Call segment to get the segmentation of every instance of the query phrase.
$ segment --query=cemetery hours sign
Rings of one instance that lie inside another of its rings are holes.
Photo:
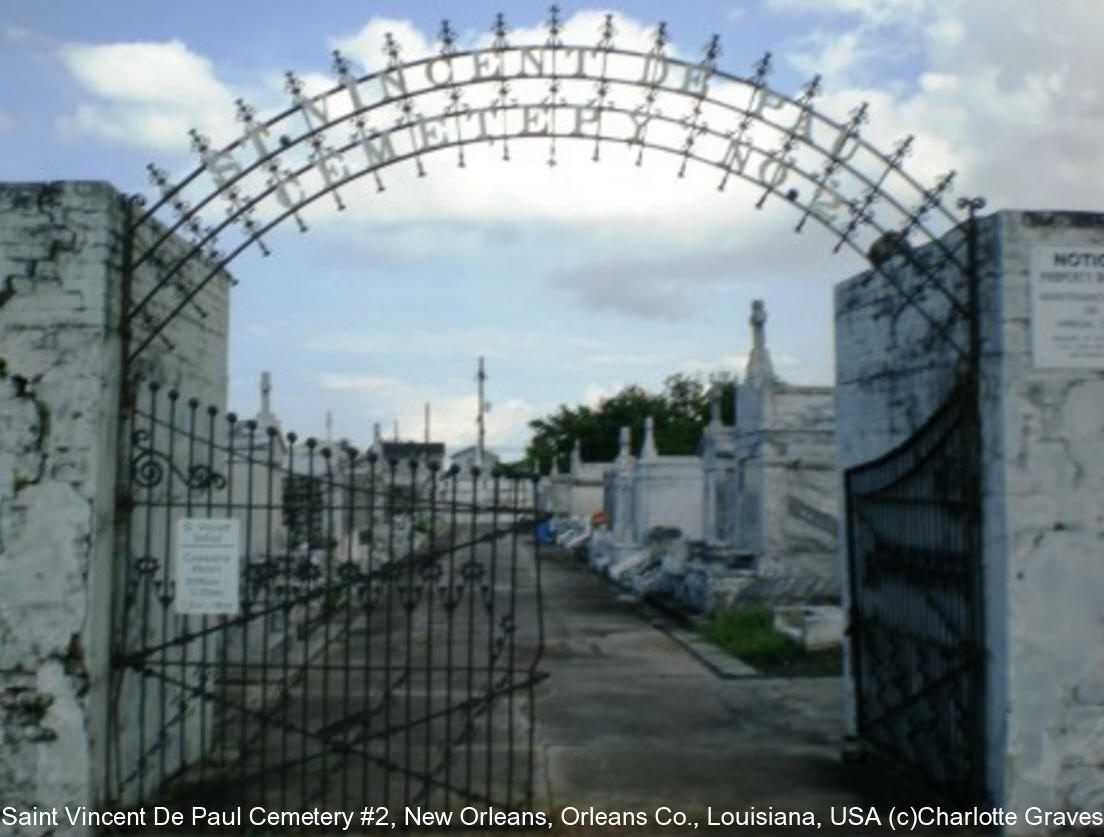
[[[1031,283],[1031,320],[1033,364],[1035,368],[1061,368],[1104,369],[1104,246],[1035,247],[1032,252]]]
[[[178,521],[176,533],[176,577],[175,610],[179,615],[197,615],[238,614],[240,606],[240,579],[239,566],[240,544],[240,521],[230,518],[186,518]]]

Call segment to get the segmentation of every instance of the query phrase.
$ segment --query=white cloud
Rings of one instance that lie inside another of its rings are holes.
[[[405,357],[467,357],[547,359],[549,341],[555,340],[560,354],[592,353],[602,342],[592,338],[542,329],[510,330],[498,327],[448,327],[398,330],[381,328],[365,331],[331,330],[319,331],[312,326],[296,338],[305,351],[331,353],[347,357],[386,355],[400,347]],[[281,339],[289,339],[286,326],[281,334]]]
[[[333,39],[331,46],[339,50],[348,58],[359,62],[367,72],[376,72],[386,67],[389,59],[385,51],[386,38],[389,34],[400,49],[400,60],[427,55],[436,51],[429,37],[414,26],[410,21],[390,18],[373,17],[359,30],[354,34]]]
[[[775,11],[796,12],[804,14],[836,15],[841,13],[857,15],[864,19],[879,23],[914,17],[931,8],[933,4],[928,0],[767,0],[767,8]]]
[[[786,58],[795,66],[826,71],[825,88],[816,109],[841,122],[860,101],[869,101],[871,118],[862,136],[886,153],[907,133],[917,137],[905,169],[925,188],[950,169],[959,170],[958,192],[987,194],[991,206],[1097,208],[1104,193],[1104,95],[1099,84],[1097,33],[1104,30],[1104,4],[1023,0],[770,0],[768,12],[811,15],[819,28],[790,44]],[[593,163],[594,141],[559,141],[557,167],[547,166],[551,142],[543,138],[509,140],[509,163],[501,140],[465,150],[468,166],[460,169],[455,148],[423,156],[424,178],[412,159],[382,171],[386,192],[378,193],[368,178],[342,188],[343,214],[328,197],[303,211],[311,227],[323,227],[357,247],[368,225],[393,259],[412,262],[447,245],[460,259],[494,252],[490,228],[555,226],[580,230],[579,247],[595,255],[575,266],[534,264],[533,271],[590,305],[638,316],[688,317],[701,309],[700,289],[744,278],[823,276],[826,239],[803,246],[790,245],[795,213],[775,199],[753,212],[762,188],[736,183],[720,194],[717,170],[694,165],[678,178],[679,155],[648,150],[641,168],[625,143],[602,142],[600,165]],[[234,130],[232,94],[211,61],[178,42],[68,46],[61,53],[65,65],[90,95],[62,123],[69,135],[169,149],[178,148],[192,123],[214,132]],[[436,52],[435,35],[401,19],[371,18],[359,29],[331,42],[371,71],[383,67],[385,34],[394,35],[406,61]],[[605,12],[587,9],[565,22],[565,42],[597,43]],[[617,46],[645,50],[652,44],[653,26],[616,14]],[[898,182],[891,193],[906,211],[921,201],[920,190]],[[539,25],[510,32],[513,44],[543,42],[547,32]],[[280,75],[257,68],[281,108],[287,103]],[[460,34],[460,48],[487,45],[493,36],[485,28]],[[327,73],[304,72],[301,77],[311,93],[333,86]],[[641,91],[620,87],[611,94],[620,106],[634,107]],[[709,113],[711,129],[733,128],[733,114],[718,110]],[[744,102],[740,89],[717,84],[711,92],[727,101]],[[372,116],[378,126],[390,125],[401,113],[389,105]],[[535,91],[515,82],[512,96],[545,95],[547,81],[539,81]],[[875,207],[888,226],[901,222],[885,199]],[[428,114],[443,106],[441,94],[429,94],[418,107]],[[676,120],[685,115],[686,101],[668,100],[665,113]],[[664,138],[677,151],[686,131],[675,123]],[[832,142],[831,126],[819,125],[813,134],[824,145]],[[347,141],[347,126],[328,131],[331,143]],[[590,82],[570,93],[573,101],[596,92]],[[332,115],[349,111],[340,94],[333,101]],[[871,156],[862,171],[877,174],[878,161]],[[845,274],[849,264],[832,263],[827,272]],[[270,218],[273,207],[261,206],[257,214]],[[766,148],[778,138],[760,133]],[[815,156],[802,161],[816,172]],[[794,188],[811,189],[793,176]]]
[[[952,0],[945,2],[850,0],[770,0],[771,9],[828,15],[842,11],[852,13],[853,28],[822,36],[819,56],[806,41],[797,41],[787,57],[796,67],[809,68],[811,62],[829,55],[833,40],[857,59],[840,78],[826,73],[829,92],[824,104],[874,98],[872,126],[867,133],[882,143],[882,125],[917,135],[917,153],[907,161],[910,169],[924,175],[944,167],[959,170],[958,193],[985,194],[991,207],[1097,209],[1104,194],[1104,148],[1104,95],[1100,86],[1098,34],[1104,30],[1104,4],[1071,1],[1042,4],[1029,0]],[[899,84],[900,75],[912,72],[915,84]]]
[[[476,394],[458,394],[454,386],[430,387],[387,376],[326,372],[318,376],[323,391],[351,394],[357,396],[351,403],[357,407],[354,413],[379,423],[384,437],[390,437],[397,420],[401,439],[422,439],[424,432],[424,407],[427,402],[431,405],[430,426],[433,441],[443,441],[451,451],[474,443],[476,439],[477,398]],[[492,407],[485,415],[486,442],[488,447],[511,458],[518,456],[528,440],[528,422],[537,417],[534,407],[525,399],[515,397],[492,403]]]
[[[102,44],[68,44],[60,49],[59,56],[66,69],[94,100],[79,103],[73,112],[58,119],[58,129],[63,137],[74,140],[90,137],[105,143],[155,148],[164,151],[178,151],[188,147],[188,129],[195,127],[224,143],[236,133],[232,91],[218,79],[210,61],[178,41]]]
[[[608,384],[603,384],[595,382],[590,382],[583,386],[581,403],[586,406],[593,408],[597,408],[603,401],[615,395],[625,388],[625,384],[619,382]]]

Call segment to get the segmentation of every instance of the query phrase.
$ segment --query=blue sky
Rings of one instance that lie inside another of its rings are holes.
[[[527,421],[566,403],[588,402],[631,382],[655,387],[671,372],[741,371],[749,341],[747,318],[751,299],[763,298],[770,314],[768,338],[780,374],[797,383],[830,383],[833,376],[831,288],[861,266],[855,257],[831,254],[832,238],[813,229],[794,237],[792,208],[768,205],[760,212],[741,190],[720,195],[704,175],[677,179],[672,161],[655,157],[637,169],[624,149],[613,149],[596,165],[569,157],[554,171],[518,155],[510,164],[473,150],[472,164],[461,171],[444,151],[427,160],[428,178],[398,172],[384,196],[376,198],[365,178],[363,200],[348,214],[320,220],[306,236],[285,227],[273,239],[274,257],[243,256],[231,268],[241,281],[232,299],[230,407],[245,415],[256,411],[256,380],[264,368],[275,374],[275,406],[287,429],[321,434],[326,410],[333,410],[335,432],[363,445],[374,421],[420,438],[423,402],[434,404],[434,435],[456,448],[474,439],[474,375],[477,355],[487,355],[490,442],[510,456],[525,443]],[[677,55],[695,57],[713,32],[722,36],[721,69],[743,76],[766,49],[774,52],[773,88],[792,94],[815,70],[824,73],[823,112],[842,122],[858,101],[869,101],[872,118],[864,135],[886,152],[906,133],[917,136],[908,167],[924,184],[955,168],[960,193],[984,194],[991,208],[1104,209],[1104,95],[1097,40],[1104,27],[1104,4],[1087,0],[753,0],[741,2],[683,2],[618,3],[618,45],[644,46],[656,21],[666,21]],[[312,84],[330,76],[329,53],[335,46],[367,65],[378,58],[383,32],[395,32],[408,59],[431,46],[442,18],[450,19],[465,45],[485,37],[500,4],[515,31],[538,28],[548,15],[545,3],[421,2],[234,3],[58,2],[0,3],[0,180],[98,179],[152,196],[144,165],[153,161],[178,175],[195,166],[186,131],[195,125],[223,142],[233,139],[233,98],[243,96],[265,116],[287,105],[282,72],[292,68]],[[603,7],[564,3],[561,12],[570,34],[593,40]]]

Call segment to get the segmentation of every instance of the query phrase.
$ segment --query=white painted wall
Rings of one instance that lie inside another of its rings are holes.
[[[1104,807],[1104,582],[1104,368],[1037,369],[1031,347],[1030,264],[1035,247],[1060,246],[1104,252],[1104,215],[1004,211],[981,220],[982,284],[982,337],[983,529],[986,601],[988,783],[995,802],[1020,813],[1032,804],[1048,810],[1099,810]],[[915,313],[902,309],[882,283],[865,273],[836,287],[839,462],[842,468],[873,458],[906,438],[938,402],[948,379],[948,352],[923,341],[928,329]],[[1037,827],[1011,828],[1010,833],[1040,833]],[[937,312],[942,302],[930,294],[925,301]],[[1095,286],[1104,287],[1099,271]]]
[[[638,459],[633,470],[633,503],[632,526],[634,542],[639,544],[644,542],[650,530],[656,527],[678,528],[686,539],[700,540],[703,527],[703,509],[702,505],[704,473],[701,459],[696,456],[659,456],[651,460]]]
[[[100,803],[105,796],[106,720],[109,706],[132,716],[136,697],[131,689],[107,695],[112,607],[121,604],[121,568],[114,524],[118,466],[129,467],[120,434],[122,276],[125,211],[121,196],[104,182],[0,185],[0,353],[5,371],[0,384],[0,589],[0,739],[5,743],[0,764],[0,798],[18,807]],[[189,308],[145,356],[143,369],[209,402],[225,403],[227,282],[220,276],[198,296],[198,308]],[[132,278],[133,296],[145,294],[166,262],[149,263]],[[132,766],[133,748],[123,744],[124,771]],[[162,254],[169,259],[182,245],[170,241]],[[195,279],[194,270],[180,276],[184,284]],[[143,334],[146,323],[136,322],[133,332]]]
[[[755,555],[759,574],[803,576],[818,579],[833,587],[838,585],[836,529],[839,512],[839,492],[835,469],[835,433],[832,388],[795,386],[774,379],[744,382],[737,389],[737,425],[734,431],[734,458],[736,474],[735,515],[737,522],[737,548]]]

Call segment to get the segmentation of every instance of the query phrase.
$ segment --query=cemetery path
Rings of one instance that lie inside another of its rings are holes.
[[[537,690],[538,782],[535,805],[552,813],[555,833],[611,832],[674,834],[693,832],[692,822],[710,833],[809,834],[816,828],[711,826],[708,821],[723,822],[727,812],[813,812],[823,834],[889,834],[888,815],[894,806],[936,803],[898,785],[871,765],[844,763],[840,757],[843,730],[841,682],[838,678],[767,678],[707,645],[600,578],[571,556],[552,550],[541,554],[547,648],[540,667],[550,676]],[[596,812],[644,812],[649,826],[628,829],[594,828],[564,825],[563,808],[571,820],[592,808]],[[686,813],[689,824],[681,828],[656,824],[656,812],[661,806]],[[852,811],[867,820],[872,805],[882,822],[834,826],[831,819]],[[982,834],[986,831],[944,830],[935,833]]]

